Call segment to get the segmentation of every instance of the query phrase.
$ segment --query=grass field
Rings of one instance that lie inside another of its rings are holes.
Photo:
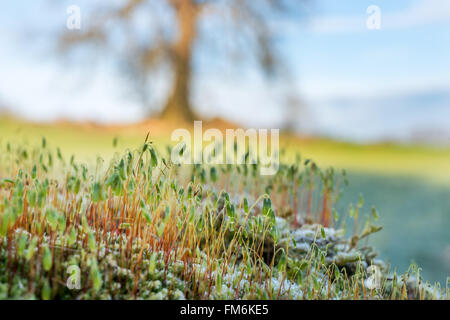
[[[356,204],[360,194],[364,194],[365,202],[363,212],[369,214],[371,205],[375,205],[380,213],[380,222],[384,227],[383,231],[373,236],[370,242],[374,244],[381,253],[381,257],[388,260],[401,271],[405,270],[412,260],[416,262],[423,268],[423,275],[427,280],[445,283],[446,277],[450,275],[450,210],[450,149],[418,146],[401,146],[390,144],[363,145],[332,141],[325,139],[302,139],[284,136],[280,144],[286,148],[286,158],[292,157],[297,151],[301,153],[303,158],[311,158],[321,167],[332,166],[348,170],[350,185],[346,187],[338,210],[346,211],[350,203]],[[109,160],[116,152],[137,148],[142,144],[148,130],[157,145],[166,145],[169,141],[166,134],[154,131],[152,127],[135,129],[131,128],[103,128],[95,126],[60,123],[54,124],[33,124],[9,118],[2,118],[0,122],[0,142],[11,141],[32,145],[39,144],[45,135],[50,146],[60,146],[66,157],[74,153],[76,160],[94,162],[98,154]],[[117,147],[113,146],[113,139],[117,139]]]
[[[322,139],[300,139],[296,137],[284,136],[280,142],[282,147],[286,148],[288,157],[300,152],[304,158],[312,158],[320,167],[332,166],[356,172],[412,177],[427,180],[437,184],[450,185],[450,148],[419,146],[413,145],[409,146],[390,144],[374,144],[366,145]],[[151,124],[147,126],[141,124],[138,128],[114,126],[104,127],[95,125],[66,123],[47,124],[31,123],[10,118],[0,118],[0,139],[34,143],[40,142],[43,136],[69,154],[74,154],[79,158],[85,160],[92,160],[97,154],[107,158],[118,152],[139,146],[149,131],[152,138],[162,145],[170,144],[169,135],[171,131],[158,129],[154,130]],[[112,140],[118,138],[117,148],[113,148]]]

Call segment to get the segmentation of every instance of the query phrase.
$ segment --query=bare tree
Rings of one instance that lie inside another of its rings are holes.
[[[194,67],[195,55],[203,48],[216,48],[217,59],[228,59],[235,63],[237,54],[240,61],[255,62],[266,75],[274,75],[280,65],[274,40],[273,27],[282,18],[298,19],[303,11],[304,0],[124,0],[118,2],[114,1],[104,7],[97,6],[89,17],[83,17],[83,29],[77,32],[67,31],[60,38],[61,48],[68,52],[77,47],[90,43],[116,55],[121,66],[126,65],[134,80],[138,80],[141,88],[145,90],[148,77],[156,74],[156,70],[164,66],[169,68],[173,75],[171,89],[161,114],[163,118],[190,120],[195,116],[190,100]],[[233,54],[223,54],[224,50]]]

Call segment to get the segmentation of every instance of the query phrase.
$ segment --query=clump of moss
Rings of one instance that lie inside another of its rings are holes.
[[[345,173],[337,176],[333,169],[322,170],[309,160],[303,162],[299,156],[294,164],[281,164],[278,174],[268,177],[259,176],[258,164],[233,166],[177,166],[167,160],[147,140],[140,149],[116,156],[105,169],[100,158],[94,166],[77,163],[73,155],[68,162],[59,149],[54,153],[45,142],[39,147],[30,148],[8,144],[0,154],[0,299],[320,299],[443,298],[442,293],[412,277],[391,275],[384,263],[376,259],[376,254],[372,248],[359,246],[360,240],[381,229],[369,219],[360,233],[356,225],[354,235],[347,239],[338,224],[338,216],[334,209],[340,196],[339,184],[346,182]],[[379,285],[373,288],[370,269],[377,266]],[[361,203],[350,214],[357,220]]]

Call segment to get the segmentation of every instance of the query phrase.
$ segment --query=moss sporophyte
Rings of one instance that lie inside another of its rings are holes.
[[[297,299],[430,299],[445,298],[446,291],[422,281],[419,267],[412,266],[405,274],[392,273],[384,262],[376,258],[377,252],[363,241],[382,228],[376,224],[378,213],[372,208],[366,209],[362,200],[347,213],[337,211],[337,204],[347,176],[330,168],[322,169],[310,160],[303,160],[299,154],[292,163],[280,163],[274,175],[261,175],[261,162],[234,164],[178,164],[172,161],[173,148],[164,153],[148,137],[140,148],[115,155],[107,166],[100,157],[95,163],[79,163],[75,157],[66,157],[60,149],[53,150],[46,139],[38,146],[0,142],[0,299]],[[185,314],[211,314],[212,310],[196,309],[186,306]],[[347,217],[352,220],[352,228],[346,228]],[[243,154],[246,159],[250,153],[248,149]],[[368,218],[361,227],[361,218]],[[177,154],[183,156],[184,151],[178,150]]]

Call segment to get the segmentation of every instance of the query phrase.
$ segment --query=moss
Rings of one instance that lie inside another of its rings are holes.
[[[197,166],[180,168],[164,159],[146,141],[146,146],[115,157],[103,170],[99,159],[94,171],[74,160],[67,162],[45,146],[28,149],[23,146],[8,145],[8,150],[0,155],[0,178],[2,182],[0,189],[0,298],[29,299],[285,299],[443,298],[442,293],[419,281],[414,282],[406,274],[404,278],[392,276],[383,262],[375,259],[376,253],[372,247],[360,246],[360,241],[381,229],[368,220],[363,231],[347,239],[337,223],[330,220],[330,211],[310,203],[316,198],[319,203],[335,189],[340,177],[333,177],[333,170],[322,171],[313,163],[280,164],[280,172],[270,177],[259,176],[255,167],[218,166],[214,171]],[[366,291],[371,266],[377,266],[380,273],[380,287]],[[327,202],[331,208],[336,205],[338,197],[330,197]],[[58,161],[49,162],[49,155]],[[210,178],[205,172],[215,172]]]

